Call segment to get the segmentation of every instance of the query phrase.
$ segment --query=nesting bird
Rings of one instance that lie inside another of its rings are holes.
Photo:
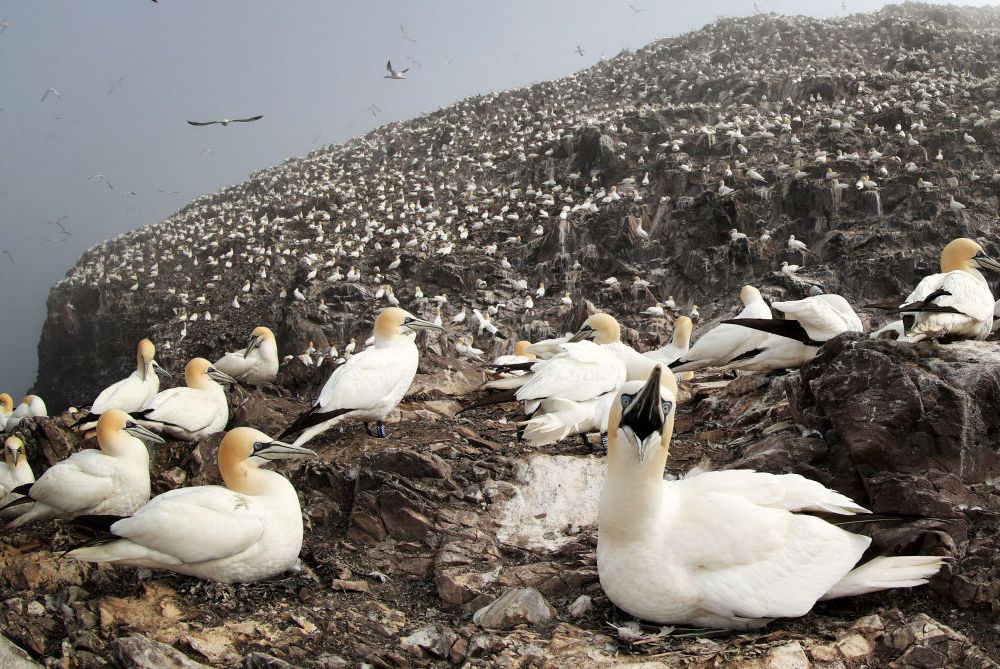
[[[228,402],[222,384],[237,383],[232,377],[216,369],[205,358],[192,358],[185,367],[185,387],[172,388],[158,393],[143,410],[131,414],[140,422],[153,430],[180,440],[193,442],[224,429],[229,417]]]
[[[88,414],[75,422],[73,426],[85,430],[92,429],[101,415],[111,409],[118,409],[127,413],[141,411],[159,391],[159,374],[169,375],[155,360],[155,347],[149,339],[142,339],[137,346],[136,355],[136,369],[132,374],[104,389],[90,406]]]
[[[248,344],[244,349],[227,353],[213,364],[214,368],[241,383],[256,385],[273,382],[277,375],[280,359],[275,336],[269,328],[260,325],[252,331]]]
[[[263,433],[248,427],[238,427],[227,433],[219,448],[217,463],[225,486],[200,486],[171,490],[156,497],[127,517],[105,517],[94,519],[115,540],[97,545],[80,547],[68,552],[67,556],[83,561],[162,569],[222,583],[251,582],[282,573],[296,564],[303,539],[302,515],[295,489],[283,475],[259,468],[271,461],[313,457],[315,453],[307,449],[273,440]]]
[[[25,445],[22,439],[15,434],[6,438],[3,450],[4,457],[0,465],[0,507],[5,506],[23,496],[13,491],[17,488],[34,482],[34,475],[26,456]],[[22,510],[15,507],[5,511],[0,511],[0,519],[7,520],[17,515]]]

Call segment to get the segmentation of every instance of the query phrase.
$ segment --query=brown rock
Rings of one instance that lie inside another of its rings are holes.
[[[130,636],[117,639],[111,643],[117,660],[122,666],[138,669],[211,669],[206,665],[196,662],[172,647],[166,644],[151,640],[140,634],[134,634]]]
[[[511,629],[521,624],[540,625],[547,623],[555,617],[556,611],[538,590],[530,588],[516,588],[508,590],[492,603],[476,611],[473,617],[474,622],[484,628],[491,629]]]

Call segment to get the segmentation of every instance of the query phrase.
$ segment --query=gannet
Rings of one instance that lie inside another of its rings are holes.
[[[257,115],[252,117],[233,119],[224,119],[205,122],[191,121],[187,121],[188,124],[194,126],[207,126],[215,124],[226,126],[232,123],[245,123],[259,121],[262,117],[262,115]]]
[[[536,355],[530,351],[531,343],[525,340],[516,342],[513,354],[502,355],[493,360],[490,366],[500,373],[500,378],[487,382],[482,388],[500,390],[518,388],[526,382],[526,376],[531,367],[538,361]]]
[[[702,335],[688,351],[673,361],[666,361],[672,371],[676,373],[698,370],[706,368],[723,366],[738,356],[758,347],[769,335],[764,332],[754,331],[732,324],[721,324]],[[771,312],[758,289],[751,285],[744,285],[739,295],[744,307],[736,318],[771,319]]]
[[[43,400],[38,395],[30,394],[24,397],[19,405],[7,416],[5,424],[5,432],[12,433],[24,419],[35,417],[43,417],[47,416],[47,409]]]
[[[815,358],[819,349],[826,341],[845,332],[863,332],[863,325],[847,301],[839,295],[821,294],[795,301],[775,302],[772,307],[785,315],[785,319],[740,319],[724,320],[723,324],[735,324],[771,334],[754,349],[733,358],[724,368],[757,371],[768,371],[798,367]]]
[[[359,420],[365,422],[366,431],[370,421],[376,421],[376,434],[381,437],[386,436],[382,421],[398,404],[409,388],[417,371],[419,352],[410,335],[422,330],[444,331],[442,327],[419,318],[400,308],[388,307],[376,318],[374,329],[375,345],[351,357],[334,371],[322,388],[316,403],[283,431],[279,438],[301,431],[293,445],[300,446],[317,435],[346,420]]]
[[[386,65],[386,69],[388,73],[382,77],[397,80],[401,80],[406,78],[405,74],[408,72],[409,68],[406,68],[398,71],[393,68],[391,64],[391,61],[387,61]]]
[[[926,338],[985,339],[991,331],[995,301],[987,282],[979,270],[983,268],[1000,271],[1000,263],[989,257],[978,243],[968,238],[958,238],[949,243],[942,252],[940,260],[941,273],[930,275],[924,278],[905,300],[904,304],[891,310],[902,313],[906,334],[905,340],[915,342]]]
[[[237,383],[232,377],[216,369],[205,358],[193,358],[185,367],[185,387],[172,388],[158,393],[143,410],[131,414],[149,428],[177,439],[193,442],[224,429],[229,417],[226,394],[221,384]]]
[[[693,323],[689,317],[681,316],[676,319],[672,336],[668,344],[653,351],[647,352],[643,355],[657,363],[670,364],[688,353],[690,342],[690,338],[693,328]]]
[[[91,405],[88,414],[75,422],[73,426],[85,431],[92,429],[100,415],[113,408],[129,413],[140,411],[159,391],[159,374],[169,375],[155,360],[155,347],[149,339],[143,339],[138,343],[136,353],[136,369],[132,374],[104,389]]]
[[[272,331],[268,327],[258,326],[252,332],[247,347],[241,350],[227,353],[213,364],[214,368],[240,382],[255,385],[273,382],[276,378],[279,365],[279,355],[275,337]]]
[[[80,547],[68,552],[68,556],[80,560],[168,570],[204,579],[225,583],[254,581],[284,572],[296,563],[303,538],[302,517],[297,495],[291,484],[280,474],[259,468],[271,460],[313,457],[314,451],[272,440],[265,434],[249,427],[238,427],[227,433],[219,447],[218,462],[224,486],[199,486],[172,490],[155,497],[129,517],[102,519],[109,533],[118,539],[101,545]]]
[[[35,478],[26,456],[24,442],[16,434],[5,439],[3,460],[0,464],[0,506],[5,506],[22,496],[12,491],[16,488],[34,482]],[[20,513],[22,509],[15,507],[0,513],[0,519],[8,520]]]
[[[669,482],[663,479],[673,428],[677,388],[672,374],[661,375],[659,366],[645,383],[627,381],[612,404],[609,420],[608,472],[599,506],[597,564],[601,586],[610,600],[631,615],[657,623],[744,630],[763,626],[775,618],[803,616],[818,600],[858,595],[888,588],[921,586],[940,569],[942,558],[933,556],[879,557],[856,567],[872,539],[845,531],[820,518],[795,512],[820,512],[842,515],[869,513],[845,496],[797,474],[775,475],[745,470],[712,471]]]
[[[610,391],[589,400],[575,401],[559,398],[548,398],[541,401],[536,412],[522,424],[522,438],[533,445],[539,446],[555,443],[571,435],[595,432],[606,433],[608,412],[616,391]]]
[[[25,496],[10,505],[30,504],[30,508],[8,524],[8,528],[18,527],[30,521],[73,517],[86,514],[104,514],[127,515],[133,513],[148,501],[150,493],[149,456],[147,448],[139,438],[163,444],[162,439],[134,422],[126,413],[113,408],[101,415],[96,427],[99,450],[91,449],[76,452],[67,459],[51,466],[35,483],[17,490]]]
[[[548,359],[535,364],[525,378],[525,383],[514,393],[514,398],[525,403],[525,414],[530,416],[538,410],[542,400],[555,398],[580,402],[592,400],[606,393],[617,390],[626,379],[626,364],[607,346],[588,341],[577,341],[560,344],[560,352]]]
[[[12,397],[7,393],[0,393],[0,430],[4,430],[8,419],[12,413],[14,408]]]

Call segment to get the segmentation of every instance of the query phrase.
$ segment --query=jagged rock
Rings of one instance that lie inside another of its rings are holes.
[[[581,595],[571,603],[567,610],[570,616],[574,618],[579,618],[584,616],[592,610],[593,606],[593,602],[591,597],[587,595]]]
[[[269,654],[261,652],[251,652],[244,657],[243,664],[243,669],[296,669],[295,665]]]
[[[988,657],[965,636],[924,614],[918,614],[914,619],[887,634],[883,639],[883,645],[903,653],[890,665],[896,669],[935,669],[939,668],[984,669],[995,669],[1000,666]]]
[[[141,669],[209,669],[208,666],[192,660],[179,651],[166,644],[151,640],[140,634],[133,634],[127,637],[115,639],[112,644],[116,659],[123,667]]]
[[[473,617],[475,623],[486,629],[511,629],[520,624],[540,625],[549,622],[556,614],[555,610],[538,590],[530,588],[516,588],[508,590],[492,603],[476,611]]]
[[[453,648],[459,638],[451,629],[439,623],[427,625],[400,639],[400,645],[408,652],[421,658],[428,654],[435,657],[444,659],[450,657]]]
[[[29,655],[19,647],[0,634],[0,668],[5,669],[42,669],[42,665],[33,661]]]

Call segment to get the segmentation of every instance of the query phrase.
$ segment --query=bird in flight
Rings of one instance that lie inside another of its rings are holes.
[[[370,104],[367,108],[371,113],[373,117],[377,116],[381,111],[381,108],[374,104]]]
[[[115,89],[125,78],[124,74],[116,81],[110,86],[107,92],[107,95],[111,95]]]
[[[12,253],[9,249],[3,249],[0,253],[5,254],[9,259],[12,264],[14,261],[14,257]]]
[[[4,20],[0,21],[0,34],[4,33],[9,24],[8,20],[5,18]]]
[[[406,79],[405,74],[408,72],[409,68],[398,71],[394,69],[391,64],[391,61],[387,61],[386,65],[386,69],[388,74],[383,77],[384,78],[399,80]]]
[[[628,7],[629,6],[631,10],[635,13],[640,13],[646,11],[646,9],[644,8],[639,8],[630,3],[629,3]]]
[[[109,179],[103,174],[98,174],[88,177],[88,181],[97,180],[105,182],[109,189],[114,190],[113,186]]]
[[[59,231],[56,239],[46,238],[46,241],[65,241],[73,235],[62,222],[68,218],[68,215],[65,215],[56,220],[47,221],[45,225],[54,225],[58,227]]]
[[[406,34],[403,24],[400,24],[401,37],[405,40],[414,43],[417,41]]]
[[[50,94],[54,94],[58,98],[61,100],[61,96],[58,90],[52,88],[48,88],[43,95],[40,102],[44,102]]]
[[[580,56],[582,57],[584,56],[584,52],[581,47],[582,46],[577,45],[574,51]]]
[[[205,122],[191,121],[187,121],[187,123],[193,126],[206,126],[215,124],[219,124],[223,126],[227,126],[231,123],[244,123],[253,122],[261,119],[262,115],[252,116],[252,117],[237,119],[224,119]]]

